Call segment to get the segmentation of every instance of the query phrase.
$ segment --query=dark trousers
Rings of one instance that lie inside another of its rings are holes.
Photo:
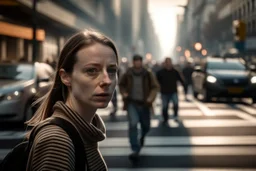
[[[139,138],[143,137],[145,137],[148,132],[149,132],[150,128],[150,111],[149,107],[141,105],[136,104],[131,102],[131,103],[128,104],[128,108],[127,113],[128,111],[129,130],[129,139],[131,146],[132,151],[137,152],[139,152],[141,148],[140,146],[139,139]],[[138,123],[140,123],[141,129],[140,137],[139,137],[138,128]]]
[[[178,115],[178,97],[177,93],[173,93],[169,94],[162,93],[161,95],[162,101],[162,113],[164,121],[165,122],[169,121],[168,120],[168,116],[169,102],[172,101],[173,103],[174,118],[175,117],[179,116]]]
[[[113,107],[113,111],[110,113],[113,115],[116,113],[117,109],[117,91],[115,90],[111,100]]]

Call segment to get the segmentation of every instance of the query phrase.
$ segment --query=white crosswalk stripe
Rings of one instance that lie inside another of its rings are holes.
[[[180,111],[179,109],[180,122],[175,122],[170,115],[168,131],[176,131],[182,129],[188,132],[186,135],[165,135],[161,136],[163,132],[159,127],[161,124],[161,101],[159,94],[154,104],[154,115],[151,121],[151,128],[159,131],[146,137],[145,144],[140,153],[142,157],[146,157],[148,163],[155,162],[152,158],[157,157],[161,160],[165,157],[174,159],[176,157],[186,157],[190,156],[192,158],[201,157],[205,158],[210,157],[214,161],[215,157],[245,157],[245,160],[256,158],[256,136],[255,132],[256,126],[255,108],[252,106],[248,106],[241,104],[235,104],[233,108],[227,104],[219,103],[204,103],[193,99],[191,96],[191,102],[185,102],[183,95],[179,98]],[[177,166],[171,167],[166,163],[168,166],[161,166],[148,167],[144,165],[137,168],[132,168],[127,156],[131,153],[130,144],[127,135],[122,134],[127,133],[128,127],[128,120],[122,120],[112,121],[107,119],[105,123],[107,131],[107,139],[99,143],[99,148],[109,167],[109,171],[128,171],[132,170],[137,171],[209,171],[239,171],[242,169],[236,169],[228,164],[224,167],[190,167]],[[6,131],[0,132],[0,140],[20,139],[24,136],[24,132]],[[118,111],[116,115],[117,119],[128,114],[122,110],[123,103],[120,94],[118,97]],[[97,111],[98,115],[107,118],[113,108],[111,102],[108,107]],[[10,148],[0,150],[0,157],[1,159],[9,152]],[[190,132],[190,129],[200,129],[202,133],[197,135],[196,132]],[[216,129],[222,129],[225,134],[221,132],[214,134],[206,131],[214,132]],[[254,171],[248,167],[241,170],[245,171]],[[229,130],[233,130],[234,133],[229,135]],[[168,113],[172,114],[172,108],[170,108]],[[240,133],[236,136],[236,131]],[[170,102],[170,107],[173,105]]]
[[[185,136],[148,136],[145,140],[145,147],[140,151],[141,156],[149,156],[147,157],[156,156],[160,157],[167,156],[165,157],[176,156],[207,156],[211,157],[216,156],[232,157],[245,156],[252,158],[256,155],[256,134],[250,135],[235,135],[213,136],[207,136],[207,131],[205,135],[195,136],[191,135]],[[181,125],[186,129],[195,128],[203,129],[208,128],[220,128],[227,129],[225,128],[237,129],[242,128],[255,129],[256,125],[253,108],[243,105],[243,110],[238,110],[229,106],[228,104],[216,103],[205,103],[195,100],[188,102],[180,99],[180,107],[179,116],[183,118],[180,123],[175,122],[170,115],[169,124],[169,129],[174,128],[178,129]],[[105,158],[112,157],[127,157],[131,152],[130,145],[128,137],[111,136],[99,144],[102,154]],[[109,168],[113,171],[127,171],[131,170],[144,171],[144,170],[151,171],[159,170],[160,171],[204,171],[237,171],[241,169],[201,168],[135,168],[131,169],[117,167],[119,168]],[[127,131],[128,127],[128,122],[124,120],[116,122],[106,122],[106,129],[113,132],[118,131]],[[161,101],[159,96],[154,105],[154,112],[158,119],[151,119],[151,128],[158,128],[161,123]],[[117,113],[117,117],[128,115],[127,113],[121,110]],[[104,116],[108,115],[107,111],[105,111],[100,115]],[[195,119],[192,117],[204,117],[204,119]],[[169,114],[173,113],[172,108],[169,108]],[[122,106],[122,102],[119,102],[119,107]],[[249,108],[252,110],[244,111]],[[256,169],[246,169],[249,170],[256,170]],[[191,117],[188,119],[185,117]]]

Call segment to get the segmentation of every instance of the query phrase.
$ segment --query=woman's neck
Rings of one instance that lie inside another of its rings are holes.
[[[91,123],[95,114],[95,113],[97,109],[94,108],[87,105],[81,103],[70,96],[69,96],[66,101],[65,104],[70,108],[79,114],[86,122]]]

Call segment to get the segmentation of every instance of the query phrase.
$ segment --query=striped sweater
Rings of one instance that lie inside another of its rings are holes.
[[[61,128],[57,126],[53,125],[47,125],[42,128],[35,137],[30,153],[28,162],[27,167],[27,171],[75,171],[75,149],[71,139],[65,131]],[[91,171],[104,171],[108,169],[103,158],[98,148],[98,142],[105,139],[105,132],[106,132],[104,124],[101,118],[96,114],[94,118],[92,123],[86,123],[80,115],[73,111],[67,106],[62,102],[58,101],[54,107],[54,112],[52,117],[60,117],[67,120],[73,124],[78,131],[83,141],[88,165],[87,168]]]

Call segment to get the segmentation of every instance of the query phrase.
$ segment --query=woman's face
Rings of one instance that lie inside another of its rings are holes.
[[[74,66],[73,71],[70,78],[70,82],[71,84],[69,93],[71,93],[74,98],[80,103],[86,106],[90,105],[89,106],[97,108],[105,108],[108,104],[112,97],[113,92],[114,92],[117,81],[117,72],[118,68],[117,63],[116,56],[113,50],[109,47],[105,45],[98,43],[83,48],[76,53],[77,60]]]

